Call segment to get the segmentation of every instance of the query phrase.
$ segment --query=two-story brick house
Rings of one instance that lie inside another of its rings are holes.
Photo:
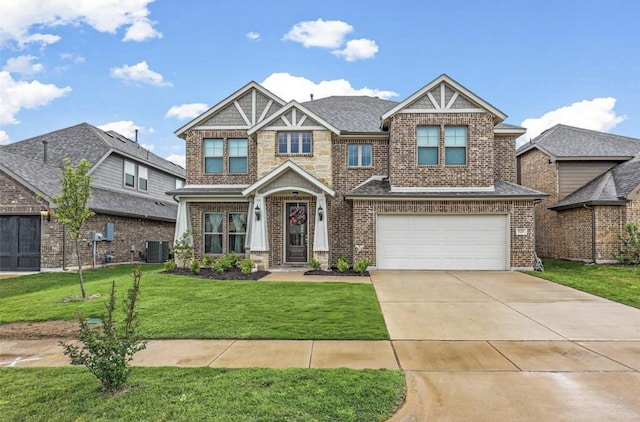
[[[248,255],[262,268],[307,263],[313,256],[326,267],[343,255],[351,262],[366,258],[378,269],[493,269],[532,268],[534,261],[534,204],[545,194],[516,185],[515,140],[525,129],[502,123],[506,115],[446,75],[440,76],[400,103],[371,97],[337,96],[300,103],[293,101],[287,103],[253,81],[174,132],[186,142],[186,186],[170,193],[179,199],[176,239],[191,229],[202,235],[195,245],[198,255],[234,252]]]
[[[60,192],[60,168],[65,166],[65,157],[76,165],[82,157],[91,163],[92,197],[88,204],[95,215],[87,220],[79,237],[81,241],[80,253],[83,263],[101,263],[105,253],[113,263],[139,260],[141,254],[147,254],[148,241],[163,242],[168,247],[173,241],[178,204],[165,192],[184,185],[184,169],[154,154],[136,142],[112,131],[104,131],[87,123],[73,126],[0,147],[0,271],[37,271],[41,269],[57,269],[76,265],[73,244],[64,226],[58,222],[51,198]],[[93,243],[94,233],[103,233],[103,241]]]

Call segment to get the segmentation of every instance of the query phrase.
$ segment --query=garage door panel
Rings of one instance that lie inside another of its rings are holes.
[[[507,215],[379,215],[377,222],[377,266],[381,269],[431,269],[438,270],[461,269],[502,270],[507,269],[507,255],[508,248]]]

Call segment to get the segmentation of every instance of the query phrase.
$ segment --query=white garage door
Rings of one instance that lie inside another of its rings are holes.
[[[507,252],[509,247],[507,215],[377,215],[377,269],[418,269],[441,270],[507,270]]]

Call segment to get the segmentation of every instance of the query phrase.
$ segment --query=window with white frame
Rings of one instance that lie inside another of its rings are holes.
[[[185,181],[183,179],[177,178],[175,180],[175,189],[179,189],[183,187],[185,183]]]
[[[306,154],[311,154],[312,150],[312,132],[278,132],[278,154],[283,155]]]
[[[134,162],[125,160],[124,163],[124,184],[126,187],[135,188],[136,184],[135,185],[136,165]]]
[[[204,253],[211,254],[223,254],[223,221],[224,213],[204,213]]]
[[[147,168],[142,166],[138,166],[138,189],[141,191],[147,191],[148,189],[148,170]]]
[[[437,126],[421,126],[417,128],[417,159],[418,165],[439,165],[439,154],[440,128]]]
[[[348,167],[372,167],[372,144],[348,144]]]
[[[204,151],[205,169],[205,173],[223,173],[223,154],[224,148],[223,139],[204,139]]]
[[[449,126],[445,128],[445,165],[466,165],[467,141],[467,128],[463,126]]]
[[[248,172],[248,139],[228,139],[229,163],[229,173],[239,173],[243,174]]]
[[[228,248],[229,252],[234,252],[237,254],[245,254],[245,243],[247,223],[247,213],[229,213],[228,224],[229,239]]]

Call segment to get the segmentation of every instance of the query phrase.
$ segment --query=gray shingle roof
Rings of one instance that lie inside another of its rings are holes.
[[[10,176],[27,185],[28,188],[34,190],[38,193],[51,197],[60,193],[60,174],[54,166],[46,165],[39,161],[19,156],[9,152],[0,150],[0,170],[5,170]]]
[[[106,132],[87,123],[82,123],[77,125],[3,146],[0,147],[0,151],[4,151],[43,162],[44,153],[43,140],[48,142],[47,154],[48,158],[47,162],[54,167],[64,167],[64,158],[69,157],[73,163],[77,163],[83,157],[95,165],[111,150],[132,158],[175,175],[184,177],[185,172],[183,168],[168,161],[156,155],[142,147],[137,143],[113,131]]]
[[[92,188],[93,198],[89,201],[89,206],[94,212],[116,215],[145,218],[175,222],[177,214],[177,202],[160,201],[135,195],[98,188]]]
[[[178,189],[167,192],[166,191],[167,195],[192,195],[196,196],[201,195],[207,196],[211,195],[230,196],[234,196],[236,195],[242,197],[242,190],[247,186],[230,187],[204,186],[190,185]]]
[[[544,132],[519,148],[515,154],[520,155],[533,148],[538,148],[557,159],[578,158],[616,158],[629,159],[640,152],[640,139],[606,133],[558,124]]]
[[[584,205],[623,205],[628,200],[633,199],[629,197],[640,185],[640,155],[638,157],[620,164],[594,179],[585,185],[570,194],[549,208],[559,210],[580,207]]]
[[[397,102],[366,96],[332,96],[329,97],[301,103],[306,108],[321,117],[336,128],[342,132],[361,133],[376,133],[381,132],[380,125],[380,116],[398,104]]]
[[[392,192],[390,184],[388,180],[372,180],[354,189],[347,197],[368,197],[372,196],[399,197],[449,198],[476,198],[480,199],[506,197],[541,198],[548,196],[547,194],[502,180],[495,180],[494,185],[495,189],[491,192],[485,191],[473,191],[461,192],[457,191],[445,192],[441,191],[435,192]]]

